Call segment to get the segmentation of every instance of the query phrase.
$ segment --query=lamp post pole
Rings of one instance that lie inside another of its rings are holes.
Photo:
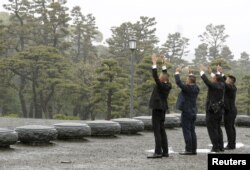
[[[131,70],[130,68],[131,72],[130,87],[130,117],[131,119],[134,112],[134,94],[133,96],[134,90],[134,50],[132,50],[131,59]]]
[[[129,115],[131,119],[134,112],[134,61],[135,55],[134,55],[136,47],[136,41],[135,37],[131,37],[129,41],[129,47],[132,53],[131,56],[131,64],[130,69],[131,73],[130,82],[130,115]]]

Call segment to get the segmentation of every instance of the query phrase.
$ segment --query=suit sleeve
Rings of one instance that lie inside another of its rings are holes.
[[[187,92],[188,90],[187,86],[183,84],[181,80],[180,81],[180,77],[178,73],[177,75],[176,73],[175,78],[176,83],[178,86],[179,87],[184,91]]]
[[[216,89],[218,87],[210,81],[204,73],[201,77],[204,82],[207,86],[207,87]]]

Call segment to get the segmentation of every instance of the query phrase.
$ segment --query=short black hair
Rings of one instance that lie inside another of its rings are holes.
[[[222,82],[223,81],[223,77],[219,74],[216,74],[215,77],[217,82]]]
[[[196,83],[196,77],[193,75],[189,75],[188,77],[189,79],[192,83]]]
[[[233,82],[234,84],[236,82],[236,78],[234,76],[230,75],[228,76]]]

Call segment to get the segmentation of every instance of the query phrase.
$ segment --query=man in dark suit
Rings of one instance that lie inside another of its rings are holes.
[[[223,140],[223,136],[222,132],[221,127],[222,116],[224,111],[223,104],[223,100],[225,85],[222,79],[223,79],[222,76],[218,73],[216,73],[214,77],[213,76],[211,81],[210,81],[205,74],[204,71],[205,70],[203,65],[200,66],[200,71],[201,77],[204,82],[208,88],[207,98],[206,107],[206,123],[209,136],[213,146],[211,151],[214,152],[220,152],[224,151]]]
[[[221,73],[224,79],[225,83],[225,106],[224,119],[224,123],[228,141],[228,143],[225,149],[230,150],[235,149],[236,147],[236,138],[235,121],[237,114],[237,108],[235,104],[236,95],[237,89],[235,85],[236,79],[234,76],[230,75],[226,77],[223,73],[222,67],[218,66],[217,69],[217,71]]]
[[[196,84],[196,77],[192,74],[190,68],[189,71],[189,75],[186,80],[186,82],[184,85],[182,82],[179,75],[181,71],[181,67],[177,67],[175,74],[175,80],[178,87],[182,89],[179,95],[177,105],[177,109],[181,110],[182,112],[181,117],[181,121],[183,133],[184,138],[186,146],[185,147],[185,151],[181,153],[178,154],[183,155],[195,155],[198,153],[196,152],[197,146],[197,140],[195,130],[195,123],[197,111],[196,101],[199,93],[199,88]]]
[[[158,61],[156,54],[152,54],[152,64],[153,62],[152,71],[153,77],[156,84],[153,90],[150,100],[149,106],[152,110],[152,124],[154,133],[155,141],[155,151],[153,155],[152,156],[148,156],[148,158],[156,158],[167,157],[169,156],[168,151],[168,142],[167,137],[164,126],[165,117],[165,113],[168,108],[167,98],[172,87],[170,82],[169,84],[169,81],[166,66],[163,66],[162,71],[162,72],[158,78],[157,69],[157,59]]]

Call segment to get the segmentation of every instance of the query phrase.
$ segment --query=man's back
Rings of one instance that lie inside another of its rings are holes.
[[[225,108],[229,110],[235,109],[236,108],[235,103],[237,89],[235,85],[233,85],[225,84]]]
[[[179,95],[177,103],[178,106],[176,106],[180,108],[177,108],[183,111],[191,114],[195,114],[197,113],[197,109],[196,102],[199,92],[199,88],[196,84],[186,85],[188,84],[183,84],[180,79],[179,75],[175,75],[176,83],[182,90]]]
[[[156,83],[155,87],[154,87],[150,100],[149,106],[151,109],[155,109],[166,110],[168,109],[168,105],[167,100],[169,93],[172,87],[171,83],[167,82],[169,83],[160,82],[157,73],[157,69],[152,69],[153,76]]]
[[[207,102],[216,103],[222,100],[225,86],[225,83],[221,82],[212,82],[209,80],[208,79],[204,73],[201,77],[206,85],[207,85],[208,89],[207,98]]]

